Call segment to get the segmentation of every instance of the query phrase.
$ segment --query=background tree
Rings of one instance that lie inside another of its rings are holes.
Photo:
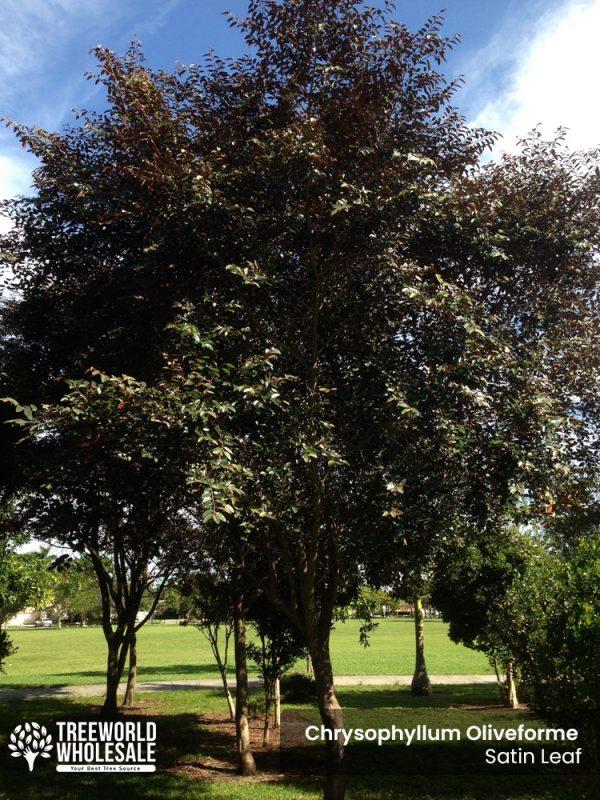
[[[7,622],[10,617],[29,606],[44,608],[51,600],[54,580],[48,569],[50,561],[45,554],[32,552],[28,553],[18,553],[18,545],[24,543],[23,535],[12,538],[5,531],[0,536],[0,671],[3,671],[6,659],[16,651],[5,628]],[[0,512],[4,523],[12,514],[11,509],[5,508]]]
[[[57,616],[59,628],[62,621],[73,622],[84,625],[91,621],[100,621],[102,617],[102,600],[97,580],[91,563],[84,558],[71,558],[58,557],[52,566],[58,572],[58,579],[53,590],[52,605]]]
[[[508,609],[513,607],[511,598],[535,560],[546,557],[543,545],[533,534],[520,532],[513,527],[502,536],[470,530],[459,533],[440,550],[431,585],[431,600],[449,626],[451,639],[486,653],[495,669],[504,702],[512,708],[518,705],[516,680],[519,673],[519,661],[513,645],[514,634],[510,631],[516,620],[511,620]],[[499,673],[503,674],[502,682]]]
[[[10,617],[29,606],[40,610],[51,604],[55,580],[55,576],[48,572],[51,561],[45,553],[30,552],[20,553],[15,551],[10,544],[6,543],[2,547],[2,553],[0,579],[0,625],[4,626]]]
[[[169,584],[164,589],[154,614],[156,619],[167,620],[185,620],[190,611],[190,605],[187,598],[176,585]]]
[[[402,602],[395,600],[388,590],[374,588],[366,584],[360,587],[359,593],[357,598],[352,604],[351,609],[358,617],[363,618],[365,606],[368,614],[372,617],[380,616],[385,617],[392,615],[400,606]]]
[[[600,698],[597,676],[597,666],[600,653],[600,615],[598,587],[600,583],[600,538],[597,531],[590,535],[574,536],[567,548],[546,550],[529,561],[522,580],[513,584],[504,612],[507,638],[519,665],[524,679],[532,689],[534,709],[544,718],[555,724],[578,728],[592,770],[600,771]]]

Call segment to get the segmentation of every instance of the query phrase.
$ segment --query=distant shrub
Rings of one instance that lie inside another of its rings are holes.
[[[261,702],[252,700],[248,702],[248,717],[253,720],[259,719],[264,712],[264,706]]]
[[[314,678],[307,674],[295,672],[286,675],[282,677],[280,683],[282,699],[288,704],[312,702],[316,700],[316,687]]]
[[[5,671],[3,667],[5,659],[7,658],[15,652],[17,648],[13,645],[6,631],[0,628],[0,673]]]

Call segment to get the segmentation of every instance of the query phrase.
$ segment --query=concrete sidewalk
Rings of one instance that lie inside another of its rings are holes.
[[[63,685],[51,687],[30,687],[19,689],[0,689],[0,699],[44,698],[102,696],[105,688],[104,684],[92,685]],[[209,689],[222,690],[222,682],[217,679],[198,679],[196,680],[161,681],[143,681],[138,683],[136,691],[140,693],[168,691],[182,691],[200,689]],[[409,686],[412,680],[412,675],[394,676],[340,676],[335,679],[336,686],[343,687],[364,685],[369,686],[388,686],[392,685]],[[497,681],[495,675],[429,675],[432,685],[493,684]],[[260,686],[262,681],[255,679],[249,681],[251,686]],[[124,692],[125,683],[119,689]]]

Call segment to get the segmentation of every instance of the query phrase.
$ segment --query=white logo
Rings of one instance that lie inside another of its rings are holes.
[[[33,769],[34,763],[39,754],[44,758],[50,758],[52,749],[52,736],[49,734],[44,726],[40,726],[37,722],[27,722],[22,725],[17,725],[10,737],[9,747],[12,757],[24,757],[28,764],[30,773]]]

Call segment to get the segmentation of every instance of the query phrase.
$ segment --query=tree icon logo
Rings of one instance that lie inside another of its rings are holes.
[[[22,725],[17,725],[10,737],[9,747],[12,757],[24,757],[28,764],[30,773],[33,769],[34,763],[39,754],[44,758],[50,758],[52,747],[52,737],[44,726],[40,726],[37,722],[27,722]]]

